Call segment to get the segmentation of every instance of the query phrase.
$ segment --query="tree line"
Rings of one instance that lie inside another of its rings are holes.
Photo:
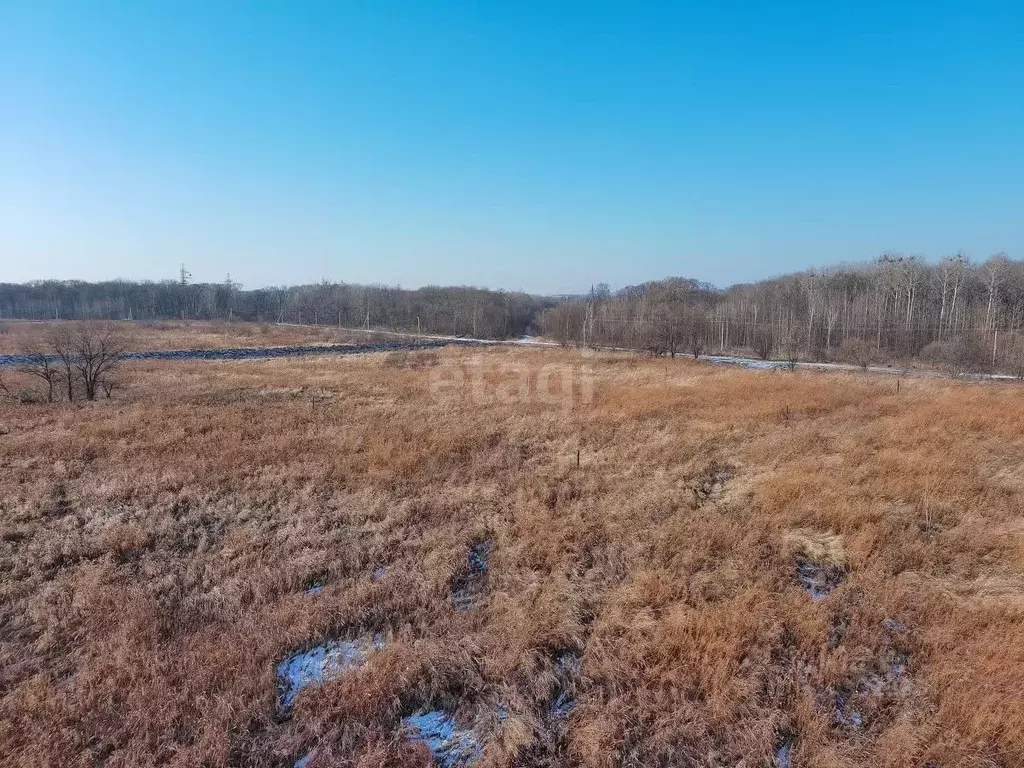
[[[0,284],[0,318],[55,319],[166,319],[239,320],[392,329],[483,338],[513,338],[531,332],[571,345],[618,347],[667,354],[738,353],[785,360],[842,360],[862,365],[919,359],[961,370],[1024,372],[1024,263],[1000,253],[978,263],[959,253],[929,264],[920,257],[889,253],[867,263],[814,269],[723,289],[691,279],[675,277],[615,290],[600,284],[584,295],[559,299],[469,287],[430,286],[413,290],[387,286],[324,282],[318,284],[246,290],[229,278],[222,283],[189,283],[184,268],[180,281],[128,282],[43,281],[24,284]]]
[[[430,286],[414,290],[386,286],[323,282],[318,284],[247,290],[229,278],[217,284],[185,282],[184,271],[182,280],[157,282],[108,281],[92,283],[81,281],[41,281],[23,284],[0,284],[0,318],[45,320],[56,319],[156,320],[160,319],[237,320],[394,329],[485,338],[511,338],[525,334],[539,310],[552,304],[550,300],[515,292],[494,291],[470,287],[446,287]]]
[[[960,253],[930,264],[917,256],[886,254],[871,262],[810,270],[721,290],[693,280],[673,278],[612,291],[602,284],[585,295],[541,311],[535,324],[539,332],[566,344],[601,345],[647,350],[657,354],[741,353],[786,360],[844,360],[862,365],[920,358],[959,370],[1024,372],[1024,263],[999,253],[978,264]]]

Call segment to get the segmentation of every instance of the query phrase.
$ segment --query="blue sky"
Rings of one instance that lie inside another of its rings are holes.
[[[727,285],[815,265],[871,259],[886,249],[937,257],[961,249],[978,259],[1000,250],[1024,258],[1024,4],[1011,2],[542,2],[189,2],[61,2],[0,0],[0,281],[49,277],[173,279],[182,260],[198,280],[221,281],[227,273],[248,287],[326,279],[394,284],[461,283],[545,292],[580,291],[601,280],[616,286],[677,274]]]

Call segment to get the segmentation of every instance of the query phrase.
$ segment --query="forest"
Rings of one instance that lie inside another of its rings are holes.
[[[604,286],[595,287],[588,296],[565,301],[538,314],[537,331],[565,343],[635,348],[668,355],[742,352],[766,359],[813,360],[841,360],[862,365],[917,359],[950,367],[956,372],[1005,370],[1020,374],[1024,359],[1024,263],[1000,254],[976,264],[960,253],[932,264],[919,257],[887,254],[870,263],[804,271],[754,283],[735,285],[724,290],[692,280],[672,278],[611,292]]]
[[[80,281],[41,281],[24,284],[0,284],[0,318],[47,320],[60,319],[153,320],[166,319],[203,320],[240,320],[264,323],[285,323],[394,329],[485,338],[511,338],[524,334],[538,312],[554,302],[524,294],[475,288],[429,286],[413,290],[387,286],[322,282],[317,284],[245,290],[229,277],[222,283],[189,283],[184,270],[179,281],[135,282],[121,280],[91,283]]]
[[[692,279],[673,277],[614,290],[601,283],[583,295],[557,298],[478,288],[429,286],[413,290],[397,287],[324,282],[311,285],[247,290],[229,278],[222,283],[191,283],[183,270],[180,281],[148,282],[43,281],[24,284],[0,284],[0,317],[26,319],[161,319],[234,320],[393,329],[484,338],[513,338],[526,334],[538,334],[567,345],[620,347],[673,356],[677,354],[740,353],[768,359],[845,361],[863,365],[919,360],[958,371],[1024,373],[1024,263],[1000,253],[978,263],[959,253],[931,263],[918,256],[886,254],[870,262],[813,269],[722,289]]]

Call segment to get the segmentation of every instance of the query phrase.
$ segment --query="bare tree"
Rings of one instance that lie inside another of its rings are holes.
[[[104,392],[107,399],[110,399],[113,391],[117,387],[117,383],[114,379],[108,378],[104,378],[100,380],[100,384]]]
[[[55,401],[56,390],[62,379],[58,358],[37,347],[23,349],[22,356],[27,359],[17,367],[19,371],[39,379],[44,383],[46,402],[51,403]]]
[[[774,352],[775,346],[775,333],[770,323],[764,323],[756,332],[754,338],[754,352],[763,360],[769,360]]]
[[[1009,265],[1009,259],[1005,254],[999,253],[990,257],[981,267],[981,272],[983,276],[987,296],[985,314],[985,329],[991,329],[995,327],[997,306],[995,300],[1005,274]]]
[[[1007,355],[1007,361],[1010,372],[1019,380],[1024,380],[1024,338],[1016,336],[1011,338]]]
[[[684,343],[684,328],[685,298],[684,290],[678,281],[667,280],[650,291],[653,305],[651,314],[653,338],[653,344],[667,352],[673,359]]]
[[[874,345],[870,342],[864,339],[852,337],[843,341],[840,347],[839,354],[842,361],[860,366],[865,371],[876,358],[876,351]]]
[[[795,370],[796,366],[800,359],[801,339],[801,335],[795,324],[791,323],[783,329],[780,335],[780,347],[783,358],[786,362],[789,370]]]
[[[963,253],[959,252],[953,256],[944,257],[938,265],[934,280],[940,291],[939,311],[936,326],[936,339],[942,341],[944,330],[950,327],[957,308],[957,302],[966,276],[968,261]]]
[[[686,313],[685,324],[687,346],[690,353],[696,361],[707,349],[711,332],[711,322],[706,311],[699,308],[693,308]]]
[[[101,388],[109,398],[116,385],[116,371],[124,355],[127,346],[125,337],[118,326],[112,323],[85,322],[80,324],[63,324],[48,334],[42,343],[26,348],[23,354],[24,362],[19,366],[19,370],[44,382],[46,401],[52,403],[58,399],[58,391],[63,387],[68,402],[74,402],[77,392],[83,392],[87,400],[95,400]]]
[[[951,376],[958,377],[967,374],[985,372],[989,366],[987,348],[976,335],[965,334],[954,338],[943,341],[936,341],[929,344],[922,350],[922,358],[930,363],[946,370]]]
[[[113,387],[112,376],[118,367],[127,348],[127,342],[125,337],[117,326],[112,324],[82,324],[73,334],[75,356],[73,361],[73,365],[82,383],[87,400],[94,401],[102,381],[109,385],[110,389],[106,389],[108,397]]]
[[[800,285],[805,295],[806,301],[807,326],[806,337],[806,348],[810,355],[814,346],[812,338],[815,319],[821,297],[821,280],[817,272],[811,270],[799,276]]]
[[[59,366],[62,372],[61,376],[66,386],[66,391],[68,402],[74,402],[75,378],[76,334],[70,325],[62,325],[51,334],[47,342],[55,355]]]
[[[824,316],[826,323],[826,333],[824,354],[827,359],[831,354],[833,333],[841,313],[841,306],[830,297],[826,301],[824,308]]]

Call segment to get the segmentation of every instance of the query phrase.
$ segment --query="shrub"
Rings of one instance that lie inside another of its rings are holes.
[[[1024,338],[1015,336],[1010,340],[1006,353],[1007,357],[1006,361],[1009,372],[1018,379],[1024,380]]]
[[[754,342],[754,350],[757,356],[763,360],[767,360],[771,358],[775,348],[775,335],[773,330],[769,325],[758,330],[755,335]]]
[[[955,377],[971,373],[980,373],[989,370],[990,362],[987,348],[976,336],[965,335],[951,339],[933,342],[924,347],[920,357],[930,364],[935,365]]]
[[[843,341],[839,349],[839,359],[843,362],[856,365],[866,370],[869,365],[880,360],[875,346],[869,341],[858,338],[850,338]]]

